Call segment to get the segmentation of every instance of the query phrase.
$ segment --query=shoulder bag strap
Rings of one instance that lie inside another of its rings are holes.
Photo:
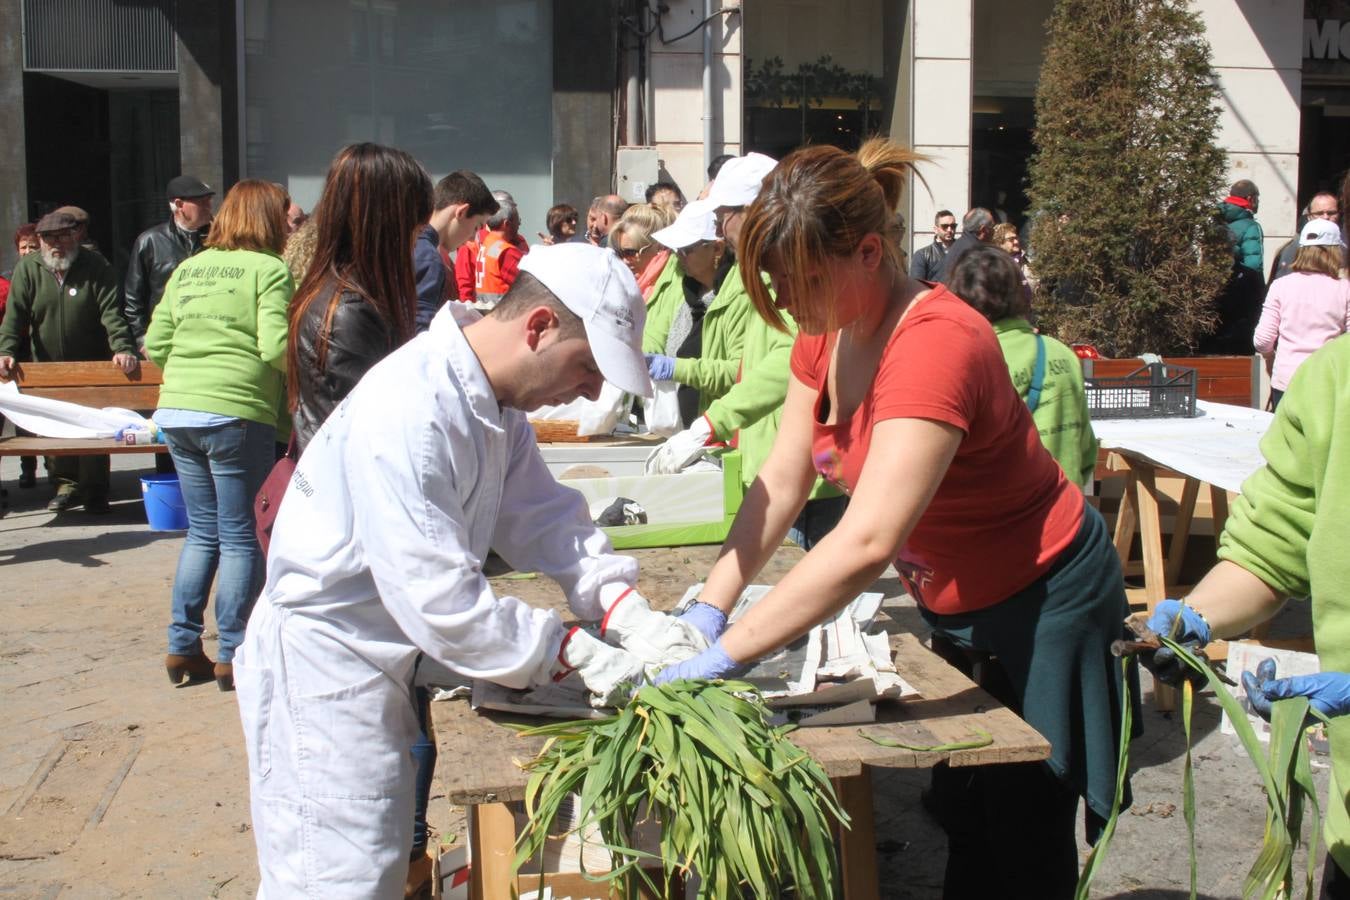
[[[1029,410],[1034,413],[1038,407],[1044,382],[1046,357],[1044,338],[1037,333],[1036,337],[1037,345],[1037,354],[1031,382],[1026,401]]]

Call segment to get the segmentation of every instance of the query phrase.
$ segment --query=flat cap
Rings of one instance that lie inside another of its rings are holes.
[[[189,175],[179,175],[169,181],[166,189],[167,199],[172,200],[178,198],[193,198],[214,195],[216,191],[201,180]]]
[[[57,210],[44,215],[38,222],[35,230],[40,235],[54,233],[74,228],[78,223],[74,216],[67,212]]]
[[[87,224],[90,218],[88,213],[83,209],[77,206],[69,205],[57,208],[54,212],[60,212],[67,213],[75,218],[76,222],[80,224]]]

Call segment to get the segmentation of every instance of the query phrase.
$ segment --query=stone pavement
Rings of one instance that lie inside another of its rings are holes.
[[[247,800],[246,763],[233,696],[208,685],[174,688],[162,669],[169,593],[182,535],[149,532],[140,502],[137,467],[149,465],[145,457],[115,459],[112,515],[92,518],[78,509],[58,516],[45,512],[49,489],[17,490],[17,459],[0,459],[0,482],[10,487],[12,512],[0,522],[0,817],[0,898],[252,897],[258,884]],[[1133,745],[1135,808],[1124,816],[1094,897],[1184,898],[1189,876],[1180,794],[1181,729],[1178,722],[1149,709],[1144,714],[1145,736]],[[1260,846],[1264,805],[1254,771],[1232,738],[1219,733],[1216,706],[1199,702],[1195,721],[1201,896],[1219,898],[1240,897],[1241,880]],[[877,835],[884,897],[938,898],[946,840],[917,804],[926,772],[877,772]],[[462,833],[462,816],[450,809],[438,787],[432,801],[432,825],[448,839]],[[1305,607],[1286,612],[1282,627],[1296,631],[1307,626]],[[896,617],[917,628],[917,617],[900,602]],[[214,631],[208,623],[207,653],[214,653]],[[1325,797],[1325,767],[1317,775]]]

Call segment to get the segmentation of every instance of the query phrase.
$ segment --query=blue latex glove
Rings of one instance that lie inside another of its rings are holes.
[[[1264,718],[1269,720],[1273,701],[1299,696],[1308,697],[1311,707],[1330,718],[1350,713],[1350,673],[1328,672],[1276,679],[1276,661],[1272,658],[1263,661],[1258,665],[1256,675],[1246,671],[1242,675],[1242,682],[1252,707]]]
[[[729,678],[746,668],[726,654],[719,641],[696,656],[665,667],[648,681],[654,685],[682,679],[713,680]]]
[[[723,611],[709,604],[696,600],[684,613],[679,616],[680,620],[692,625],[704,636],[710,645],[715,643],[726,629],[727,625],[727,616]]]
[[[1212,639],[1208,624],[1198,612],[1176,599],[1165,599],[1158,604],[1147,622],[1148,628],[1161,635],[1169,637],[1194,652],[1206,645]],[[1141,654],[1140,660],[1153,674],[1156,679],[1166,684],[1177,685],[1184,679],[1191,678],[1202,684],[1203,678],[1178,659],[1170,649],[1164,647],[1150,654]]]
[[[674,379],[675,365],[675,359],[669,356],[657,354],[646,354],[645,358],[648,366],[650,378],[654,381],[668,381]]]

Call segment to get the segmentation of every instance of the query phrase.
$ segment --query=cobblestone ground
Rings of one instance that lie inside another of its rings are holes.
[[[115,462],[113,514],[96,518],[75,510],[58,516],[45,512],[48,489],[16,490],[17,460],[0,459],[0,482],[10,487],[12,512],[0,522],[0,870],[0,897],[252,897],[258,880],[247,801],[246,763],[233,696],[208,685],[176,688],[169,685],[162,665],[169,590],[182,536],[149,532],[140,503],[135,458]],[[1180,796],[1180,724],[1150,709],[1145,714],[1146,735],[1133,746],[1135,808],[1124,816],[1094,897],[1172,898],[1186,896],[1189,878]],[[1260,845],[1264,805],[1254,773],[1232,738],[1219,733],[1216,706],[1202,701],[1196,717],[1196,782],[1199,799],[1200,894],[1212,898],[1239,897],[1241,879]],[[883,897],[938,898],[946,841],[917,805],[926,772],[877,772],[877,835]],[[432,802],[432,824],[446,842],[463,840],[463,816],[450,808],[438,787]],[[889,603],[902,627],[917,627],[917,617],[902,599]],[[1306,610],[1288,611],[1279,626],[1289,632],[1307,628]],[[207,652],[214,653],[214,634],[208,625]],[[1317,778],[1325,793],[1324,767]]]

